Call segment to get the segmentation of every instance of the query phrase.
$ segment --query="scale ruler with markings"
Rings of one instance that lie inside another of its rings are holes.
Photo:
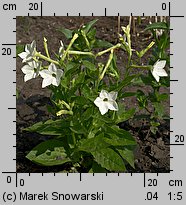
[[[0,35],[1,53],[0,57],[1,73],[0,87],[1,91],[1,114],[0,121],[1,129],[0,158],[1,162],[0,171],[0,204],[30,204],[34,203],[38,204],[115,204],[143,204],[141,203],[155,204],[159,203],[163,204],[186,204],[186,192],[185,188],[186,176],[186,168],[185,161],[186,151],[184,143],[185,129],[185,112],[184,105],[186,104],[185,91],[186,82],[185,78],[186,74],[185,63],[185,45],[186,22],[184,15],[186,5],[184,0],[177,1],[175,0],[153,1],[143,0],[137,1],[133,0],[129,1],[124,1],[120,0],[114,1],[100,1],[96,0],[92,1],[81,0],[77,1],[37,0],[22,0],[18,1],[12,0],[1,0],[0,5]],[[170,46],[171,78],[170,97],[170,113],[171,117],[170,126],[170,133],[171,165],[170,173],[129,173],[91,174],[71,173],[67,174],[57,173],[16,173],[16,122],[16,94],[15,96],[16,77],[16,16],[93,16],[98,16],[156,16],[170,16],[170,32],[171,42]]]

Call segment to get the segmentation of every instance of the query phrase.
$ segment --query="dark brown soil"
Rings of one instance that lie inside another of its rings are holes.
[[[44,167],[34,164],[25,158],[26,154],[35,146],[40,142],[41,142],[51,137],[49,136],[42,136],[38,134],[24,132],[22,129],[42,120],[46,120],[51,117],[47,110],[46,105],[51,103],[49,98],[50,94],[48,88],[42,89],[41,86],[41,79],[35,79],[31,80],[26,83],[23,82],[23,74],[21,71],[22,64],[19,58],[17,60],[17,89],[19,93],[19,97],[17,101],[17,172],[59,172],[64,170],[69,171],[70,169],[70,165],[50,167]],[[120,124],[121,127],[131,132],[134,136],[138,144],[135,153],[135,168],[134,170],[128,167],[128,172],[169,172],[170,168],[170,148],[168,144],[169,142],[169,122],[163,122],[156,136],[149,132],[148,122],[130,121],[129,122]],[[59,48],[59,41],[62,40],[67,43],[64,36],[56,29],[63,27],[70,29],[80,28],[78,27],[96,17],[17,17],[17,44],[24,44],[32,42],[32,40],[36,40],[37,46],[41,52],[44,52],[43,47],[43,37],[47,37],[50,50],[54,52]],[[112,43],[116,43],[118,27],[117,24],[117,17],[97,17],[99,20],[96,25],[97,31],[97,37],[108,41]],[[146,38],[150,36],[148,33],[144,34],[143,33],[136,37],[133,36],[133,47],[139,50],[149,44],[152,39],[144,40]],[[125,100],[126,107],[136,107],[137,103],[135,98],[131,98],[130,100]],[[145,27],[147,20],[143,19],[141,25],[137,25],[137,32],[140,33]],[[121,25],[126,26],[128,23],[128,18],[121,17]],[[122,64],[122,60],[120,57],[118,63],[121,70],[123,69]],[[165,103],[167,114],[169,114],[169,102]],[[129,87],[126,91],[133,91],[137,88]],[[149,55],[142,61],[146,63]],[[169,90],[164,89],[163,92],[169,93]],[[145,88],[145,92],[149,92],[149,88]]]

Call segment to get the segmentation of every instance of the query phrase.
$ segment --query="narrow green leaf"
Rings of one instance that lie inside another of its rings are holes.
[[[82,61],[84,66],[89,69],[93,71],[97,70],[96,69],[95,65],[89,61],[85,60]]]
[[[154,29],[169,29],[169,27],[167,23],[163,22],[157,22],[155,23],[154,23],[147,25],[147,28],[146,26],[145,30]]]
[[[118,86],[114,87],[113,88],[114,91],[118,91],[118,92],[126,86],[130,84],[132,81],[134,79],[138,76],[136,75],[132,75],[127,77],[119,83]]]
[[[82,30],[85,32],[85,35],[88,31],[89,33],[89,31],[94,24],[99,20],[97,19],[95,19],[91,21],[85,25],[84,25]]]

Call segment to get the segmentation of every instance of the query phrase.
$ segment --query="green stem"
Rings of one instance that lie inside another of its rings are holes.
[[[69,44],[67,48],[64,52],[63,57],[62,55],[61,61],[64,61],[68,53],[74,42],[78,37],[78,35],[79,34],[75,33]]]
[[[47,57],[37,52],[36,52],[35,56],[47,61],[53,63],[57,65],[60,65],[59,62],[58,62]]]
[[[102,80],[106,72],[106,71],[110,64],[113,58],[113,49],[111,49],[111,54],[110,52],[109,58],[105,67],[103,71],[99,77],[99,82]]]
[[[100,56],[108,52],[110,52],[110,51],[121,47],[121,44],[120,43],[116,44],[116,45],[109,48],[98,53],[97,53],[96,57]]]
[[[94,56],[94,54],[90,52],[74,51],[70,50],[66,53],[70,54],[79,55],[85,55]]]
[[[152,67],[150,66],[144,66],[134,65],[130,65],[130,68],[135,68],[146,69],[148,70]]]

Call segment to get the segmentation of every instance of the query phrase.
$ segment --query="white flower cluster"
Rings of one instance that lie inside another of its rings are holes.
[[[19,57],[23,59],[22,62],[27,64],[23,66],[21,70],[25,74],[24,79],[25,82],[31,79],[38,77],[39,75],[43,78],[42,87],[43,88],[50,85],[59,86],[60,82],[60,80],[63,74],[63,70],[62,69],[58,69],[56,65],[53,63],[51,63],[48,67],[48,69],[42,69],[41,64],[42,66],[41,62],[39,62],[36,56],[37,51],[36,50],[36,43],[34,40],[31,44],[27,44],[25,47],[25,52],[20,53],[19,56]],[[61,50],[62,50],[61,48],[60,53],[62,53]]]

